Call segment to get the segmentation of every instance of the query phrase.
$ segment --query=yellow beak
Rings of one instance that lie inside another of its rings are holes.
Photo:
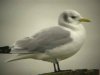
[[[78,21],[82,22],[91,22],[89,19],[83,18]]]

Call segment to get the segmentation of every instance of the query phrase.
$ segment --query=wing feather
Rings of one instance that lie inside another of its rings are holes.
[[[29,39],[29,38],[25,40],[21,41],[20,41],[16,44],[20,46],[18,47],[20,47],[24,50],[26,50],[31,53],[34,52],[45,52],[47,50],[53,49],[54,48],[65,44],[71,42],[69,41],[73,41],[72,40],[70,36],[70,32],[65,30],[62,28],[58,26],[54,26],[56,27],[52,27],[42,31],[33,36],[32,35],[33,39]]]

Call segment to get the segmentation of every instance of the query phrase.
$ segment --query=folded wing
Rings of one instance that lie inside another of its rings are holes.
[[[19,52],[23,51],[22,52],[22,53],[26,52],[27,53],[42,52],[42,53],[48,50],[52,50],[52,49],[65,44],[71,42],[72,40],[70,36],[70,32],[65,30],[62,28],[58,26],[54,26],[56,27],[52,27],[44,30],[38,33],[30,38],[31,37],[28,37],[24,39],[17,41],[13,47],[13,50],[17,50]]]

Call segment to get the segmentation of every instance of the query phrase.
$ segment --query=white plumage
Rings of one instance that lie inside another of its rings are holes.
[[[21,59],[31,58],[41,60],[48,61],[56,63],[57,62],[53,59],[62,60],[63,60],[73,55],[80,50],[81,47],[85,39],[86,33],[84,28],[82,24],[80,23],[83,22],[89,22],[89,20],[88,19],[84,19],[79,13],[73,10],[68,10],[66,11],[65,11],[60,15],[58,20],[59,26],[54,27],[45,29],[39,33],[38,33],[35,35],[31,37],[28,37],[24,39],[17,41],[12,47],[12,54],[13,52],[16,53],[32,53],[30,54],[18,54],[18,56],[8,61],[20,60]]]

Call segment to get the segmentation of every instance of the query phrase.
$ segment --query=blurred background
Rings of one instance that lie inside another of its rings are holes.
[[[83,46],[79,52],[72,57],[67,59],[60,62],[61,69],[65,70],[68,69],[85,69],[83,68],[90,69],[100,69],[100,0],[0,0],[0,46],[4,46],[7,45],[11,46],[15,41],[21,39],[25,37],[34,35],[37,32],[47,27],[54,26],[58,24],[58,17],[61,12],[68,9],[73,9],[77,11],[82,15],[87,18],[88,18],[93,22],[89,23],[84,23],[84,27],[86,28],[87,32],[87,38]],[[3,75],[35,75],[43,73],[51,72],[53,71],[53,67],[52,63],[47,62],[39,60],[30,59],[26,59],[13,62],[9,63],[6,63],[5,61],[10,58],[15,56],[18,54],[0,54],[0,73]]]

